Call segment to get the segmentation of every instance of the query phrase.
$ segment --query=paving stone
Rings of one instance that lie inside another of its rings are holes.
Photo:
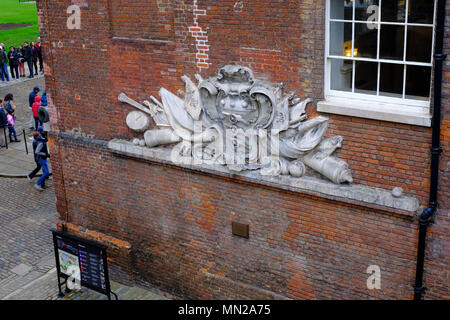
[[[25,264],[20,264],[10,271],[20,276],[24,276],[25,275],[30,271],[31,271],[32,267]]]

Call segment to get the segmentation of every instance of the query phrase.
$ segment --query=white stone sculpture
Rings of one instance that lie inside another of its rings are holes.
[[[198,85],[186,76],[181,77],[187,86],[184,100],[164,88],[160,89],[161,102],[153,96],[142,105],[121,93],[118,100],[129,104],[141,111],[132,111],[127,118],[127,126],[138,134],[144,133],[138,141],[144,141],[147,148],[163,146],[171,149],[175,157],[192,158],[196,164],[219,164],[227,167],[231,171],[257,170],[265,176],[290,175],[295,178],[303,176],[306,171],[305,165],[337,184],[353,181],[347,163],[331,155],[341,146],[344,139],[340,136],[322,140],[327,128],[328,118],[320,116],[307,121],[306,106],[311,100],[307,99],[303,101],[292,93],[287,95],[283,94],[283,84],[275,85],[254,78],[251,69],[236,65],[229,65],[220,69],[217,76],[206,80],[197,75]],[[153,118],[157,128],[149,130],[149,115]]]

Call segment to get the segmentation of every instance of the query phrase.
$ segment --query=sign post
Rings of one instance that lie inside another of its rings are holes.
[[[117,295],[111,292],[107,262],[107,247],[92,241],[83,239],[58,230],[51,230],[53,234],[53,238],[56,264],[58,281],[59,296],[63,297],[64,295],[61,289],[62,284],[61,279],[65,279],[66,289],[66,293],[70,292],[71,286],[77,288],[86,287],[107,296],[111,301],[111,293],[115,295],[117,300]]]

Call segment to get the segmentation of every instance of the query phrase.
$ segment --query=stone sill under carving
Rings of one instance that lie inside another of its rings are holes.
[[[300,178],[294,178],[290,176],[265,176],[256,171],[247,171],[231,173],[224,167],[220,165],[186,165],[174,164],[171,160],[171,149],[164,147],[149,148],[137,146],[130,142],[117,139],[113,139],[108,144],[108,148],[111,152],[133,158],[137,158],[168,165],[176,166],[221,176],[232,177],[241,177],[248,182],[275,187],[286,190],[330,198],[339,201],[362,205],[367,205],[384,210],[391,208],[404,215],[413,216],[419,208],[419,201],[414,197],[403,195],[397,198],[392,195],[392,191],[388,190],[361,185],[353,184],[346,184],[338,185],[325,180],[310,176],[304,176]]]
[[[352,100],[332,97],[317,103],[317,110],[320,112],[371,119],[384,121],[414,125],[427,127],[431,127],[431,116],[428,108],[412,106],[403,106],[395,104],[388,104],[386,103],[366,101],[354,99]]]

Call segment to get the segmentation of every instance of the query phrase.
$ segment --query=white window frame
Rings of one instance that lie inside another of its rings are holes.
[[[423,113],[425,117],[429,116],[432,85],[432,76],[430,82],[430,94],[428,100],[424,100],[406,99],[406,65],[425,66],[433,68],[434,56],[434,47],[436,27],[437,5],[437,0],[435,0],[434,11],[433,24],[424,24],[408,23],[409,9],[409,0],[406,0],[405,18],[405,22],[381,22],[381,9],[378,12],[378,20],[369,22],[377,25],[378,34],[377,47],[377,59],[357,57],[353,57],[354,50],[355,22],[362,22],[359,20],[355,20],[355,1],[353,1],[353,13],[352,20],[331,19],[330,16],[331,7],[330,0],[326,0],[325,55],[324,53],[325,63],[325,101],[321,104],[326,105],[326,101],[349,101],[350,98],[352,103],[364,103],[371,102],[374,109],[379,104],[385,107],[389,105],[397,109],[404,107],[404,112],[409,113],[413,112]],[[432,34],[431,57],[431,61],[428,63],[406,61],[407,45],[407,34],[409,26],[425,26],[433,28]],[[394,60],[380,59],[380,39],[381,25],[397,25],[404,26],[405,31],[403,60]],[[385,96],[380,96],[380,69],[381,63],[391,63],[404,65],[403,88],[402,98]],[[352,57],[330,55],[330,22],[343,22],[352,23]],[[355,61],[365,61],[378,63],[377,87],[377,91],[376,95],[357,93],[355,91]],[[352,92],[339,91],[331,89],[331,59],[353,60]],[[429,126],[429,121],[425,121],[423,124],[412,121],[412,124]],[[329,112],[334,108],[322,107],[322,111]],[[379,0],[381,8],[383,0]],[[404,121],[394,121],[398,123]],[[336,113],[343,114],[341,111]],[[405,123],[410,123],[406,120]]]

